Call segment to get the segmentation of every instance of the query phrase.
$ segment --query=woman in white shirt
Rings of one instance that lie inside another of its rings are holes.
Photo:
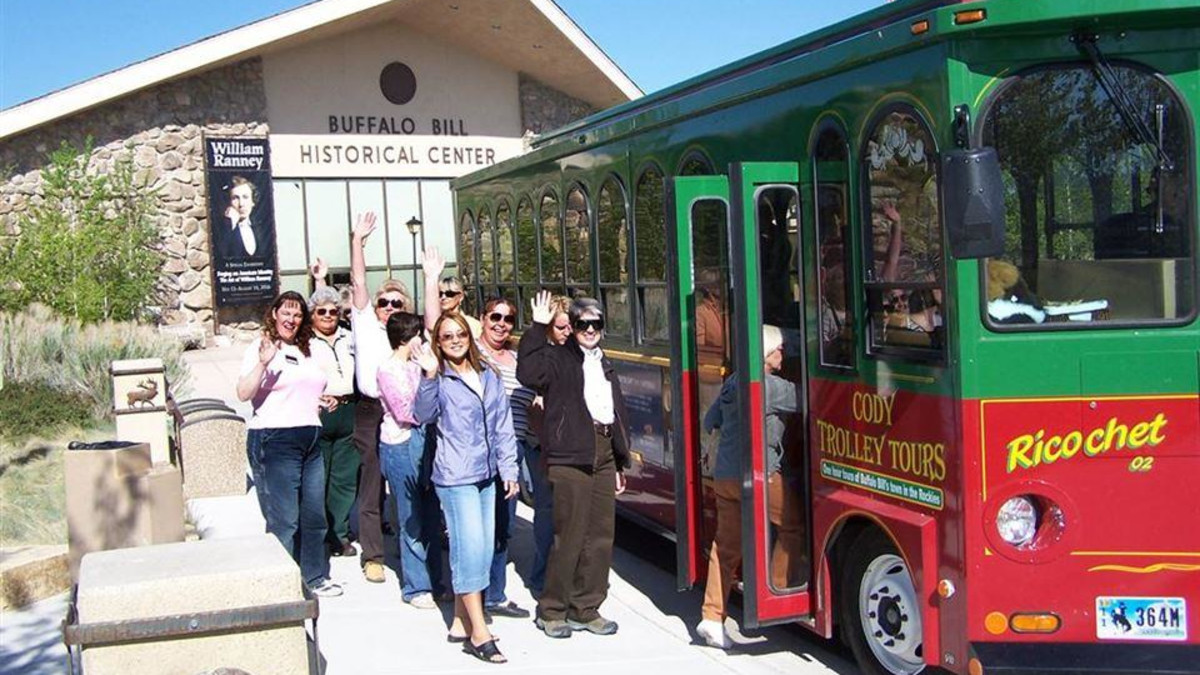
[[[319,408],[336,406],[336,399],[324,395],[328,377],[318,358],[314,360],[310,345],[314,334],[306,300],[299,294],[290,290],[279,295],[265,315],[263,336],[245,352],[237,387],[238,399],[252,403],[253,413],[248,425],[247,451],[258,498],[269,532],[275,535],[300,566],[303,581],[315,594],[325,596],[340,595],[343,589],[329,580],[329,563],[325,553],[326,522],[324,505],[325,469],[317,441],[321,427]]]

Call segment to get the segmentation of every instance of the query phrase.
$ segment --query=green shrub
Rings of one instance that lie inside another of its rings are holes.
[[[82,397],[87,401],[93,418],[100,419],[110,416],[113,404],[110,365],[113,360],[159,358],[163,361],[167,380],[175,397],[182,397],[188,388],[188,370],[182,358],[182,346],[173,338],[161,335],[156,329],[134,323],[106,321],[86,326],[79,321],[60,317],[45,306],[34,305],[19,314],[0,314],[0,364],[5,384],[3,396],[7,396],[9,387],[19,383],[39,384]]]
[[[67,427],[82,428],[93,423],[91,402],[80,394],[56,388],[44,383],[20,383],[8,383],[0,397],[0,438],[11,440],[21,440],[31,436],[46,436]]]
[[[110,170],[102,171],[88,165],[93,149],[90,139],[82,150],[65,143],[50,155],[50,164],[42,170],[42,200],[36,200],[18,217],[19,235],[0,247],[0,311],[16,312],[33,303],[45,303],[59,313],[88,323],[105,320],[133,320],[143,318],[153,301],[163,259],[162,243],[153,218],[156,207],[155,192],[135,180],[132,162],[127,155],[115,160]]]

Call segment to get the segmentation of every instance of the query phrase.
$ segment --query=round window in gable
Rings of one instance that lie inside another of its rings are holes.
[[[405,64],[398,62],[392,62],[385,66],[380,74],[380,89],[387,100],[396,105],[402,105],[407,103],[414,97],[416,89],[416,78],[411,68]]]

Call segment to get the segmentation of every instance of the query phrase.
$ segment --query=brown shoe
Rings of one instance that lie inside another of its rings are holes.
[[[366,580],[373,583],[384,583],[386,579],[385,574],[384,567],[381,563],[374,561],[369,561],[365,563],[363,570]]]

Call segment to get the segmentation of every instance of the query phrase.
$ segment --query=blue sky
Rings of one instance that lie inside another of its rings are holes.
[[[305,4],[304,0],[115,0],[0,0],[0,108],[5,108],[203,38]],[[808,0],[557,0],[559,4],[645,92],[653,91],[883,4],[883,0],[843,0],[839,3]]]

